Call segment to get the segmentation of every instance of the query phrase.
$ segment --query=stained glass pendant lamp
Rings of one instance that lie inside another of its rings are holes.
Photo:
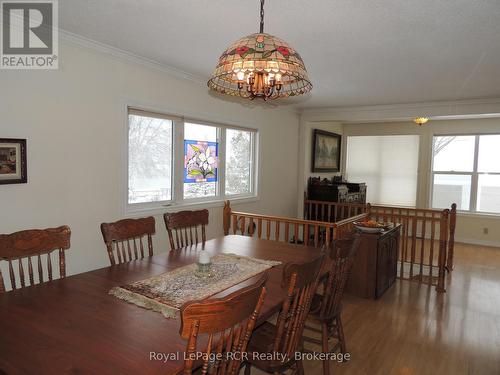
[[[264,33],[264,0],[261,0],[260,25],[260,32],[241,38],[226,49],[222,54],[211,78],[207,83],[209,88],[219,93],[251,99],[260,98],[266,100],[297,96],[309,92],[312,88],[303,60],[296,50],[287,43],[277,37]]]

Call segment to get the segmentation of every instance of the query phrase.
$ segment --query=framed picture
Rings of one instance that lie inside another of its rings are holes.
[[[0,138],[0,184],[11,184],[26,183],[27,181],[26,143],[26,139],[12,139]]]
[[[341,135],[316,129],[315,128],[313,136],[312,167],[312,172],[340,172],[341,141]]]

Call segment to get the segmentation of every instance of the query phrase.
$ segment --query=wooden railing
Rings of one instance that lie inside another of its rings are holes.
[[[402,234],[399,253],[400,278],[415,281],[432,285],[436,285],[436,291],[445,292],[445,282],[449,219],[450,210],[446,209],[441,211],[421,209],[397,208],[377,206],[369,206],[370,217],[378,221],[397,223],[402,225]]]
[[[306,196],[304,198],[304,219],[309,220],[329,222],[337,222],[363,213],[367,212],[367,204],[342,203],[312,200],[308,200]]]
[[[239,234],[271,240],[288,242],[292,243],[318,247],[329,246],[332,240],[343,237],[354,220],[362,220],[368,216],[367,213],[345,220],[341,223],[336,223],[298,219],[285,217],[264,215],[232,211],[229,201],[224,204],[223,225],[225,235],[231,234]]]
[[[371,218],[378,221],[398,223],[402,225],[402,231],[398,258],[399,264],[398,277],[436,286],[436,291],[445,292],[445,282],[446,270],[453,270],[454,240],[456,221],[456,204],[452,205],[451,210],[434,210],[378,206],[331,202],[316,201],[304,199],[304,218],[310,220],[318,220],[336,222],[337,237],[341,238],[345,232],[349,232],[354,217],[349,217],[354,213],[364,212]]]
[[[228,200],[224,207],[224,231],[225,235],[231,234],[239,234],[271,240],[290,242],[297,244],[312,245],[318,247],[329,244],[333,238],[335,224],[325,222],[304,220],[284,217],[264,215],[232,211]]]

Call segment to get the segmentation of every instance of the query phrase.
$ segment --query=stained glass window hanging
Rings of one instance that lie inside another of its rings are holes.
[[[217,173],[218,165],[218,142],[212,142],[192,140],[184,140],[184,183],[216,182],[218,177]]]

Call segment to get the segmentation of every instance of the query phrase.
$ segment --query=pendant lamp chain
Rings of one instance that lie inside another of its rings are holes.
[[[265,0],[261,0],[260,20],[260,32],[261,34],[264,33],[264,4]]]

